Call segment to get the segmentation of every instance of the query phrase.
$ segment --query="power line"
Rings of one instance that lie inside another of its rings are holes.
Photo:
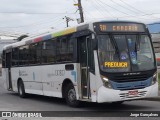
[[[134,10],[138,12],[143,13],[143,15],[147,15],[148,13],[145,12],[138,9],[127,3],[122,0],[120,0],[120,1]],[[154,17],[154,16],[152,17],[157,18],[159,17]]]
[[[140,16],[134,15],[130,16],[132,15],[126,16],[118,17],[118,19],[122,18],[126,18],[130,17],[131,18],[132,17],[137,18],[145,16],[153,15],[154,14],[150,14],[146,15],[142,15]],[[151,20],[158,20],[160,18],[150,18],[148,19],[142,18],[140,19]],[[94,17],[91,19],[103,19],[107,17],[103,17],[95,18]],[[156,14],[160,14],[160,13],[154,13]]]
[[[100,6],[101,10],[102,8],[102,7],[106,10],[109,15],[115,18],[116,18],[115,15],[111,14],[109,10],[107,8],[102,6],[98,1],[93,1],[96,3]]]
[[[124,6],[120,4],[119,3],[112,0],[109,0],[112,2],[116,4],[124,9],[128,10],[137,14],[138,13],[140,12],[137,12]]]
[[[117,11],[126,15],[131,15],[118,9],[109,5],[106,3],[100,0],[96,0],[98,1],[102,3],[102,4],[107,6]]]
[[[127,3],[122,0],[119,0],[131,8],[137,11],[138,12],[140,12],[146,14],[146,13],[138,9]]]
[[[134,15],[130,16],[132,15],[128,16],[118,17],[121,18],[131,17],[140,18],[141,17],[154,15],[154,13],[150,14],[145,14],[140,16]],[[142,18],[140,19],[151,20],[156,20],[160,18]],[[160,13],[159,12],[159,14],[160,14]]]
[[[37,13],[31,12],[0,12],[0,14],[66,14],[67,13],[62,13],[44,13],[38,12],[40,13],[36,12]],[[76,14],[74,13],[68,13],[67,14]]]
[[[157,14],[160,14],[160,13],[153,13],[149,14],[144,14],[140,16],[149,16]],[[125,16],[119,18],[128,17],[136,17],[138,15],[133,15],[135,16]]]
[[[96,4],[94,4],[93,2],[90,2],[90,4],[92,4],[92,7],[98,11],[99,15],[105,16],[102,11],[102,12],[98,9],[98,7],[96,6]],[[87,1],[88,2],[88,1]],[[88,3],[87,4],[88,4]]]
[[[59,25],[59,21],[61,24],[62,22],[65,23],[62,19],[62,17],[59,19],[55,22],[54,21],[55,25],[53,26],[55,30],[56,27],[58,23]],[[52,28],[47,25],[48,26],[44,28],[43,26],[43,29],[41,25],[41,29],[42,31],[44,29],[48,29],[48,30]],[[34,32],[38,30],[40,30],[39,28],[36,28],[33,30],[29,32]],[[46,26],[46,25],[45,24],[45,26]]]
[[[87,11],[88,6],[86,5],[89,5],[87,0],[86,4],[83,5],[83,9],[85,17],[86,20],[88,15],[89,18],[94,18],[94,17],[91,13]],[[93,6],[90,7],[95,8]]]
[[[55,22],[53,20],[58,19],[56,18],[61,18],[62,16],[62,15],[66,14],[70,14],[71,12],[70,13],[66,12],[66,13],[58,15],[59,16],[54,16],[54,18],[52,19],[53,16],[50,18],[47,17],[47,22],[44,18],[44,20],[37,21],[34,23],[33,23],[26,25],[19,26],[11,27],[7,26],[1,27],[0,25],[0,28],[9,29],[14,29],[18,28],[27,27],[39,25],[43,24],[47,23],[46,24],[50,22]],[[10,12],[13,13],[20,13],[18,12]],[[66,10],[69,11],[74,9],[68,9],[70,10]],[[4,12],[7,13],[11,13],[9,12]],[[59,13],[54,13],[57,14]],[[39,22],[41,23],[37,23],[38,22]],[[74,12],[73,14],[75,14]],[[0,13],[1,13],[1,12],[0,11]],[[50,19],[51,19],[51,20],[50,21]],[[49,21],[48,22],[48,20],[49,20]],[[43,22],[41,22],[41,21],[42,21]]]
[[[86,10],[84,9],[83,8],[84,12],[84,13],[86,17],[89,16],[89,18],[93,18],[95,17]],[[86,13],[88,14],[85,14]]]
[[[38,22],[26,25],[19,26],[13,27],[4,26],[6,27],[0,27],[1,28],[20,28],[32,26],[32,27],[35,26],[48,23],[51,22],[53,22],[53,20],[57,20],[57,19],[62,17],[63,16],[58,16],[53,19],[48,21],[46,21],[42,23],[36,23]]]
[[[128,15],[128,17],[129,17],[134,15],[131,15],[125,12],[121,11],[120,10],[113,7],[104,2],[100,0],[96,0],[98,1],[102,3],[102,4],[107,6],[115,10],[124,14]],[[137,15],[135,16],[133,16],[139,18],[147,15],[149,14],[144,14],[138,17]],[[149,20],[150,19],[142,18],[141,19]],[[120,18],[119,16],[118,18]],[[156,19],[158,19],[157,17]]]
[[[61,22],[55,26],[56,28],[62,24],[66,23],[64,22],[66,21],[63,21]]]
[[[35,28],[31,31],[26,32],[28,33],[24,32],[26,33],[23,32],[22,34],[22,30],[21,32],[13,32],[6,30],[5,32],[4,29],[2,33],[2,29],[1,31],[0,29],[1,33],[8,35],[8,34],[12,34],[13,35],[18,34],[19,36],[23,34],[34,33],[32,32],[34,31],[41,30],[45,28],[42,28],[42,25],[41,28],[37,27],[33,27]],[[54,20],[55,24],[60,21],[59,20],[57,17],[56,23]],[[48,28],[49,24],[47,24],[47,28],[46,29],[50,28],[49,27]],[[60,15],[59,17],[61,17]],[[52,21],[53,23],[53,20]],[[48,23],[48,22],[47,21],[47,23]],[[32,26],[33,26],[33,25],[32,24]],[[46,26],[46,25],[45,24],[45,26]],[[13,31],[13,30],[12,29],[12,31]]]

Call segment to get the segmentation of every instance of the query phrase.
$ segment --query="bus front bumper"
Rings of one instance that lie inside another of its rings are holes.
[[[103,86],[99,88],[97,96],[97,102],[99,103],[110,102],[123,101],[132,100],[145,98],[156,97],[158,96],[158,82],[154,83],[156,84],[150,86],[143,89],[126,90],[119,90],[109,89]]]

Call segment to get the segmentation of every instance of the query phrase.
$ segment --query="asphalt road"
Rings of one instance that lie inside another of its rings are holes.
[[[72,108],[66,105],[65,101],[62,99],[55,98],[51,97],[47,97],[36,95],[29,95],[27,98],[23,99],[19,97],[17,93],[11,92],[8,91],[3,88],[1,82],[1,78],[0,80],[0,111],[75,111],[86,112],[87,114],[87,111],[102,111],[108,113],[106,112],[111,112],[113,113],[119,111],[124,112],[129,111],[133,112],[138,111],[136,112],[143,111],[160,111],[160,102],[156,101],[149,101],[141,100],[125,102],[121,105],[104,104],[90,103],[83,103],[82,107],[80,108]],[[112,120],[118,119],[121,120],[128,120],[128,118],[117,118],[117,117],[114,119],[109,119]],[[86,119],[94,119],[96,120],[95,116],[94,118],[87,117]],[[155,120],[157,119],[158,120],[158,118],[152,118]],[[78,120],[80,119],[78,118],[73,118]],[[60,119],[59,117],[55,119]],[[49,120],[52,118],[48,118]],[[64,120],[68,119],[70,118],[67,118]],[[37,120],[36,117],[35,120]],[[133,119],[134,118],[130,119],[133,120]],[[105,118],[100,118],[103,119]]]

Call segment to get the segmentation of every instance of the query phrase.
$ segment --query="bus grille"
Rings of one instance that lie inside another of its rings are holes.
[[[114,81],[110,80],[109,81],[112,87],[112,89],[119,90],[127,90],[140,89],[148,87],[151,85],[152,77],[149,77],[151,78],[142,81],[138,81],[126,82],[116,82],[113,80]]]
[[[115,82],[127,82],[140,81],[146,80],[151,77],[152,76],[150,76],[146,74],[141,74],[143,75],[132,75],[126,76],[118,75],[114,76],[111,80],[113,80]]]
[[[139,91],[137,95],[132,95],[134,96],[129,95],[129,93],[123,93],[119,94],[119,95],[121,99],[132,98],[137,98],[144,97],[146,95],[147,91],[140,91],[140,93]]]

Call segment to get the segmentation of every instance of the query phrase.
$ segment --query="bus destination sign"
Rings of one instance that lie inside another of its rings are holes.
[[[104,32],[145,32],[145,29],[143,24],[131,23],[99,23],[98,26],[99,31]]]

